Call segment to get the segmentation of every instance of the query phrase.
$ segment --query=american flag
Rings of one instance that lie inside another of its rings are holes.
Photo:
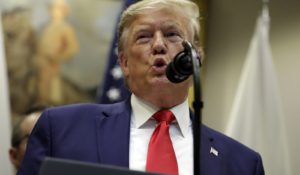
[[[117,43],[118,39],[117,32],[117,27],[118,21],[115,28],[115,29],[113,41],[110,48],[109,56],[107,62],[106,70],[104,76],[105,76],[102,83],[99,87],[97,95],[97,102],[100,103],[105,103],[105,104],[118,102],[123,100],[127,97],[128,97],[130,93],[126,87],[125,87],[123,74],[117,60],[118,60],[117,51]],[[128,7],[130,5],[136,2],[138,0],[124,0],[122,11]]]

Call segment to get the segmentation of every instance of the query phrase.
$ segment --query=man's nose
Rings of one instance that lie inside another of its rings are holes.
[[[160,32],[158,32],[154,34],[153,43],[152,50],[153,48],[153,54],[165,54],[167,49],[166,42],[164,37],[162,33]]]

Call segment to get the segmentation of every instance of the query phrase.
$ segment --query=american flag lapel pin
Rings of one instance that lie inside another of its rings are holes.
[[[210,153],[216,156],[218,156],[218,152],[215,148],[211,147],[210,149]]]

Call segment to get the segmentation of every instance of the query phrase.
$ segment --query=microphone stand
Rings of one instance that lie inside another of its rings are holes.
[[[200,175],[201,173],[201,158],[200,154],[201,148],[201,131],[202,119],[202,115],[201,111],[203,107],[203,102],[201,101],[202,97],[201,91],[200,72],[200,60],[195,50],[192,45],[188,42],[184,42],[183,44],[187,45],[188,52],[190,56],[192,62],[193,70],[194,92],[194,97],[193,106],[195,114],[195,115],[192,121],[193,127],[193,139],[194,159],[194,175]]]

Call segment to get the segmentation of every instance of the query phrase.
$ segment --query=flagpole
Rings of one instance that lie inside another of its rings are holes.
[[[268,13],[269,0],[262,0],[262,8],[263,8],[263,13],[264,13],[264,11],[266,11],[267,10]],[[266,9],[266,10],[265,9]]]
[[[262,0],[262,1],[264,5],[268,5],[269,1],[270,0]]]

